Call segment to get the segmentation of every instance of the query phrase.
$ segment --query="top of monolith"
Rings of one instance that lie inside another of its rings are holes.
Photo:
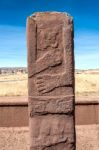
[[[32,14],[29,18],[32,18],[34,20],[38,20],[40,18],[41,19],[42,17],[42,20],[46,18],[47,19],[49,20],[49,15],[51,19],[51,16],[55,18],[55,16],[57,20],[57,18],[62,19],[66,18],[72,21],[73,19],[73,18],[69,13],[65,12],[58,12],[52,11],[54,12],[37,12]]]

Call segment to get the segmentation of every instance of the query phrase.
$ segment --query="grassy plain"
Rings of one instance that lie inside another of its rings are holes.
[[[15,74],[4,74],[0,75],[0,96],[26,96],[27,94],[27,74],[19,73]]]
[[[99,96],[99,71],[97,70],[91,70],[89,71],[84,71],[83,73],[83,71],[79,73],[76,73],[75,76],[75,87],[76,95],[79,96],[77,95],[84,96]]]
[[[0,96],[27,96],[27,74],[23,73],[18,73],[16,74],[1,74],[0,77]],[[84,71],[76,72],[75,77],[75,86],[76,96],[89,96],[93,95],[94,96],[98,96],[99,94],[99,71],[95,70],[95,71],[90,70],[92,71]]]

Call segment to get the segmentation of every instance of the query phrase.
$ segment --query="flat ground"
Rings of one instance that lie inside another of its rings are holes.
[[[2,128],[4,127],[0,128],[0,150],[29,150],[29,134],[28,130],[29,131],[28,127],[23,127],[19,128],[17,127],[11,128],[13,127],[7,128]],[[86,125],[82,126],[76,126],[76,149],[79,150],[99,150],[99,125]]]
[[[0,96],[27,96],[28,87],[27,84],[27,74],[23,73],[18,73],[16,74],[1,74],[0,77]],[[80,71],[75,73],[75,88],[76,96],[92,96],[94,97],[99,95],[99,70],[90,70],[88,71]]]

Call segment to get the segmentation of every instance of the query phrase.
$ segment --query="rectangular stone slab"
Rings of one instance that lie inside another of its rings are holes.
[[[34,14],[28,18],[27,25],[27,34],[28,56],[28,85],[29,107],[29,114],[30,136],[31,141],[30,144],[30,150],[75,150],[75,128],[74,105],[74,101],[75,97],[74,92],[74,57],[73,26],[73,22],[72,17],[64,13],[50,12],[40,13]]]

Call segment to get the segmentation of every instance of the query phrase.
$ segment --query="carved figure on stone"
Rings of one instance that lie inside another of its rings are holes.
[[[29,76],[29,77],[33,77],[32,76],[41,72],[51,67],[53,67],[62,63],[62,55],[60,50],[51,50],[53,51],[49,51],[44,54],[41,58],[37,59],[37,60],[33,65],[33,70]]]
[[[28,82],[29,86],[28,90],[29,100],[29,116],[30,138],[30,150],[75,150],[75,131],[74,126],[75,122],[74,113],[74,97],[75,99],[74,90],[74,67],[73,44],[73,25],[72,18],[68,15],[63,13],[49,12],[44,13],[38,13],[33,15],[29,17],[28,22],[27,30],[28,44]]]
[[[36,80],[36,84],[38,92],[40,92],[42,94],[49,92],[56,88],[69,85],[73,84],[69,82],[72,82],[68,80],[67,81],[68,75],[67,77],[66,72],[63,73],[54,75],[47,74],[39,76],[37,76]]]
[[[59,43],[58,44],[57,37],[59,33],[58,29],[59,31],[59,28],[53,28],[53,31],[51,28],[47,28],[45,31],[41,29],[41,30],[38,31],[38,34],[40,38],[41,36],[40,41],[38,38],[38,42],[37,47],[38,45],[37,49],[43,51],[49,48],[57,48]]]
[[[46,70],[51,68],[56,69],[54,68],[60,65],[64,62],[64,55],[65,55],[60,48],[61,48],[58,38],[60,29],[59,27],[54,29],[48,28],[44,31],[44,29],[39,29],[38,34],[37,47],[37,51],[44,51],[44,54],[40,56],[39,57],[33,65],[33,70],[29,76],[30,77],[36,75],[35,79],[35,83],[37,88],[37,91],[41,94],[47,93],[55,89],[56,88],[64,86],[67,86],[73,83],[67,81],[68,76],[66,72],[66,70],[64,70],[64,72],[52,75],[47,73],[47,74],[40,75],[38,74]]]

